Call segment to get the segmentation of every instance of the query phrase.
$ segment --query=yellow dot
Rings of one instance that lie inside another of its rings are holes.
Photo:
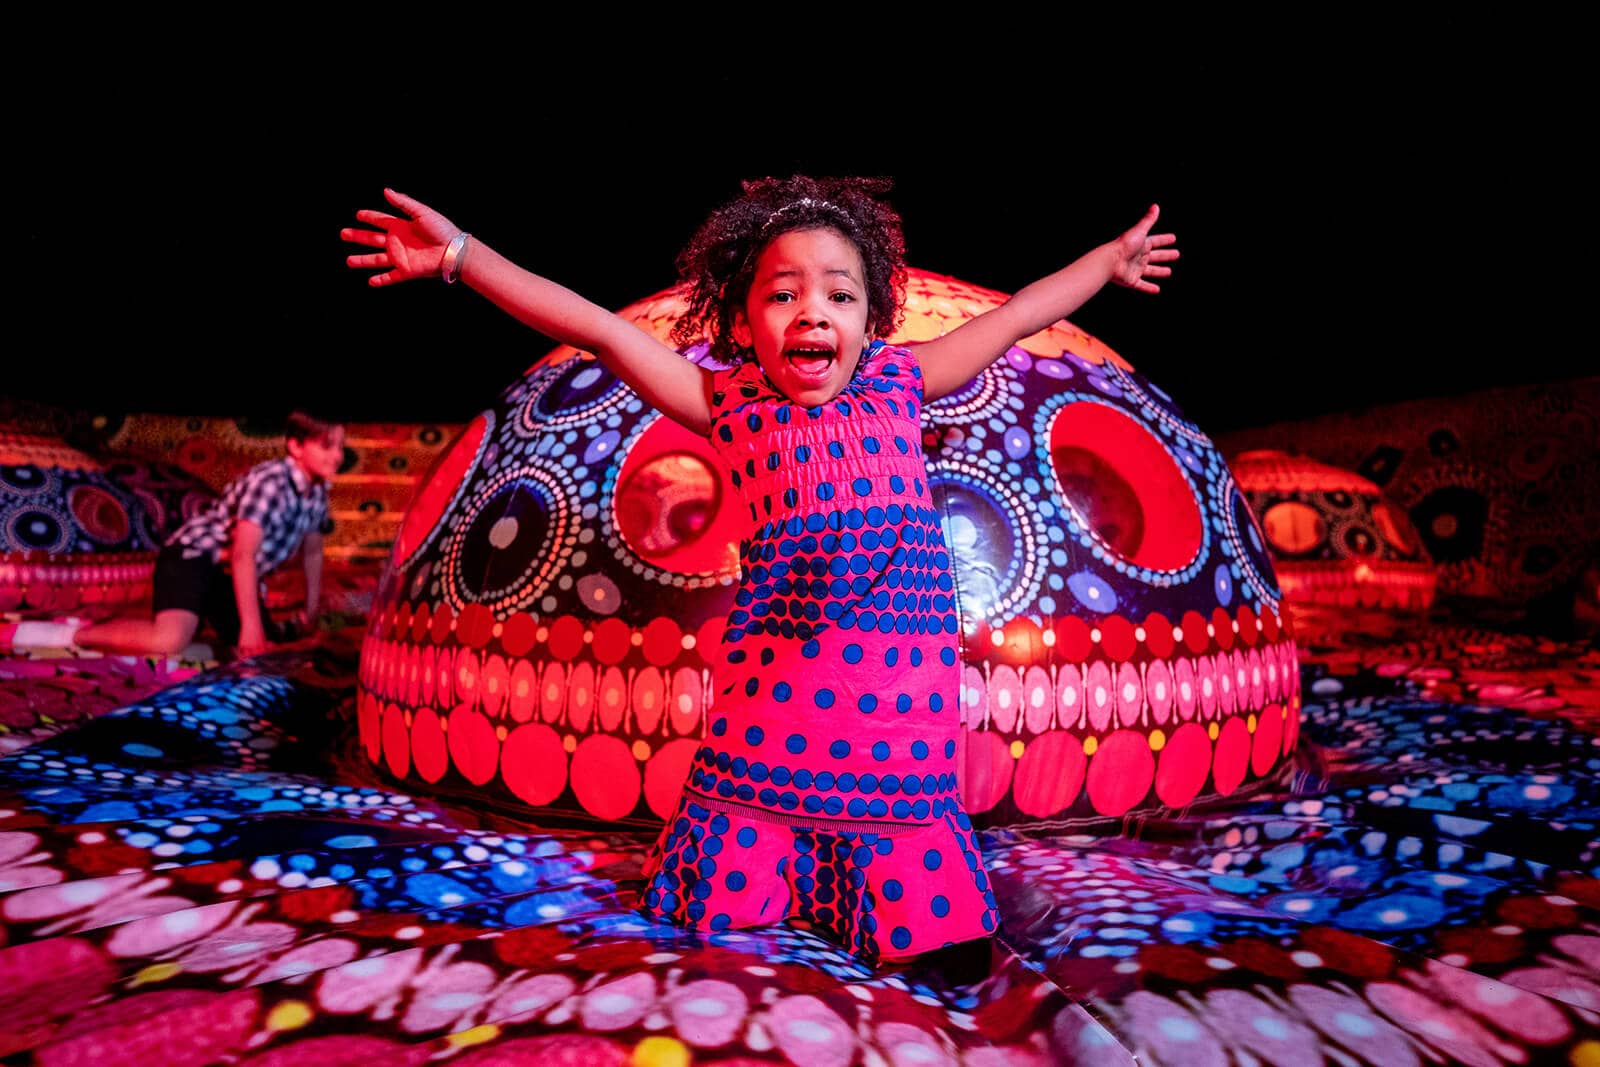
[[[1149,737],[1149,744],[1152,751],[1161,751],[1164,747],[1166,739],[1163,730],[1157,729],[1152,731]]]
[[[636,647],[642,646],[643,640],[643,634],[639,631],[636,630],[630,633],[630,644]]]
[[[492,1024],[484,1024],[449,1035],[446,1039],[448,1043],[455,1047],[466,1047],[492,1041],[500,1035],[500,1028]]]
[[[1019,759],[1023,754],[1026,748],[1022,740],[1018,739],[1012,742],[1010,746],[1010,754],[1015,759]]]
[[[1092,756],[1097,751],[1098,745],[1098,739],[1092,736],[1084,739],[1083,744],[1083,751],[1086,756]]]
[[[496,727],[496,735],[498,740],[505,741],[508,735],[508,729],[502,725]]]
[[[642,762],[648,760],[651,754],[650,745],[645,741],[641,739],[635,741],[632,746],[632,753],[634,758]]]
[[[1208,725],[1207,731],[1209,739],[1214,741],[1218,738],[1219,730],[1217,723],[1213,722]]]
[[[634,1050],[630,1060],[632,1067],[689,1067],[690,1055],[688,1048],[676,1038],[665,1036],[649,1036],[640,1041]]]
[[[1576,1067],[1600,1067],[1600,1041],[1586,1040],[1581,1042],[1573,1048],[1570,1054],[1570,1062]]]
[[[502,636],[504,628],[504,624],[500,622],[496,622],[493,626],[491,632],[493,637],[498,639]]]
[[[1252,734],[1256,731],[1257,725],[1257,720],[1256,715],[1253,713],[1248,716],[1247,723],[1247,731]]]
[[[279,1003],[270,1011],[266,1020],[267,1029],[275,1031],[284,1031],[297,1029],[306,1025],[313,1017],[313,1011],[305,1002],[294,1000]]]
[[[129,982],[130,986],[136,986],[164,981],[180,973],[182,969],[178,964],[169,962],[151,965],[144,968],[137,972]]]
[[[563,739],[563,747],[566,752],[571,753],[575,751],[578,742],[575,736],[571,735],[566,735]]]

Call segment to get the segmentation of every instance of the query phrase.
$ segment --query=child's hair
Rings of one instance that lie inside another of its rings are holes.
[[[904,242],[899,214],[878,198],[892,187],[890,179],[793,177],[786,180],[771,178],[742,182],[743,195],[717,209],[702,225],[677,257],[676,266],[687,291],[688,309],[675,325],[672,339],[683,346],[703,337],[709,341],[711,357],[728,364],[745,358],[732,339],[733,312],[745,306],[760,253],[771,240],[788,231],[822,228],[835,229],[858,248],[866,271],[869,334],[882,337],[899,325],[906,275]]]
[[[313,441],[321,443],[328,442],[341,424],[322,420],[302,411],[296,410],[288,416],[285,423],[285,439],[302,443]]]

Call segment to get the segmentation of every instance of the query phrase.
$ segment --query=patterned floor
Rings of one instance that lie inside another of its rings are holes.
[[[648,923],[633,912],[645,835],[542,830],[391,791],[356,752],[350,711],[359,632],[346,630],[242,666],[211,668],[130,660],[0,660],[0,1060],[19,1063],[547,1063],[1044,1064],[1600,1064],[1599,654],[1594,647],[1445,622],[1411,623],[1385,616],[1317,615],[1297,624],[1308,656],[1301,757],[1266,789],[1219,804],[1112,826],[981,834],[1003,919],[988,978],[967,985],[914,969],[863,971],[813,932],[789,926],[703,936]]]

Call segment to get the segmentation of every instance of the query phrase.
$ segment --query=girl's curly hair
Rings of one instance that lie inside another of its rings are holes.
[[[893,183],[885,178],[814,178],[796,175],[788,179],[765,178],[742,183],[743,195],[714,211],[677,256],[676,266],[687,295],[688,309],[674,327],[672,338],[680,347],[703,337],[709,341],[711,357],[728,364],[744,358],[732,339],[733,314],[746,303],[760,253],[770,241],[786,231],[833,228],[857,246],[866,270],[869,336],[889,335],[900,322],[906,275],[904,242],[899,214],[877,197],[887,192]]]

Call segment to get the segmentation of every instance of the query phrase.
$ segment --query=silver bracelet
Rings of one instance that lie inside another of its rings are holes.
[[[454,284],[460,276],[460,262],[463,250],[469,235],[465,230],[452,237],[443,256],[441,266],[441,277],[446,284]]]

